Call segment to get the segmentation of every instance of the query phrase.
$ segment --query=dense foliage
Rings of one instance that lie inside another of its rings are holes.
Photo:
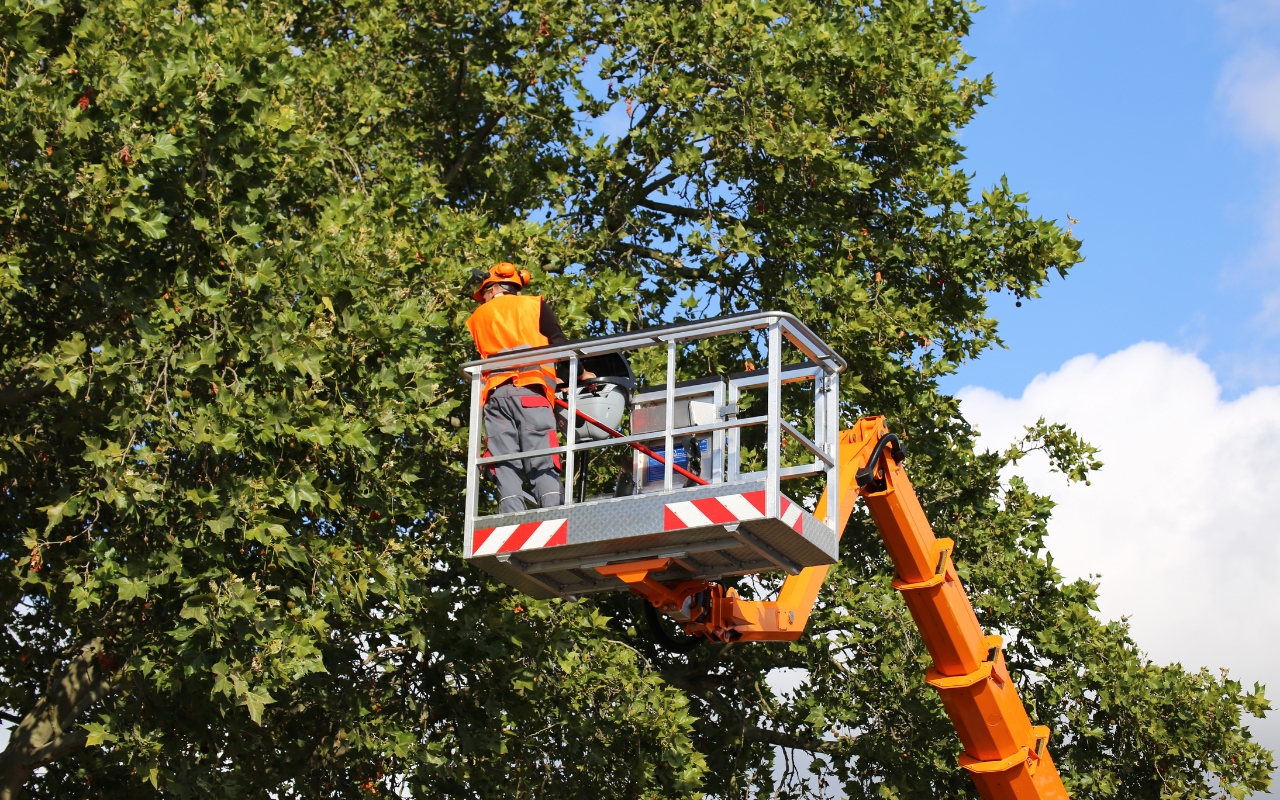
[[[966,78],[961,43],[976,7],[962,0],[613,2],[212,2],[7,0],[1,10],[0,181],[1,596],[6,645],[0,651],[0,714],[13,726],[0,762],[0,797],[358,797],[391,792],[420,797],[747,797],[815,791],[774,768],[775,752],[811,751],[815,773],[853,798],[972,797],[946,717],[922,678],[928,660],[890,583],[890,568],[865,517],[856,515],[808,636],[794,645],[706,646],[683,658],[656,650],[627,597],[536,603],[486,579],[461,561],[462,390],[455,367],[472,353],[463,328],[468,270],[507,258],[533,270],[573,335],[759,307],[793,311],[849,358],[844,414],[885,413],[910,442],[912,475],[940,534],[951,536],[985,625],[1002,633],[1036,719],[1055,728],[1054,749],[1074,798],[1243,796],[1268,785],[1272,756],[1250,740],[1241,715],[1266,711],[1265,697],[1224,677],[1147,663],[1121,625],[1095,619],[1095,585],[1063,582],[1043,548],[1051,502],[999,474],[1022,450],[980,455],[953,399],[937,391],[936,379],[999,341],[985,302],[996,291],[1027,298],[1079,260],[1079,243],[1002,183],[975,197],[955,137],[993,90],[991,80]],[[1022,448],[1043,447],[1077,480],[1097,466],[1088,447],[1062,429],[1040,425]],[[689,375],[742,368],[742,349],[709,349],[686,361]],[[803,689],[779,701],[764,682],[778,666],[807,671]]]

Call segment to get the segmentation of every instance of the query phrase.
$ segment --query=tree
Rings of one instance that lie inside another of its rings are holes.
[[[707,647],[684,659],[656,650],[636,623],[638,606],[624,597],[538,603],[491,582],[460,560],[462,449],[456,364],[471,357],[463,329],[468,269],[510,257],[533,269],[573,334],[592,334],[689,315],[768,307],[794,311],[851,359],[844,413],[886,413],[910,442],[912,475],[941,534],[954,537],[985,626],[1003,631],[1036,718],[1050,725],[1073,797],[1204,797],[1213,785],[1239,796],[1267,785],[1272,756],[1249,739],[1241,715],[1266,711],[1265,697],[1225,678],[1146,663],[1120,624],[1096,621],[1092,584],[1064,584],[1043,548],[1051,502],[997,476],[1021,451],[983,455],[937,378],[1000,341],[985,299],[1000,290],[1025,298],[1078,261],[1079,244],[1002,182],[974,200],[955,136],[992,92],[991,79],[968,80],[961,43],[974,9],[965,2],[452,2],[76,3],[12,0],[5,7],[0,159],[3,458],[3,714],[15,726],[0,762],[1,796],[361,796],[392,789],[420,796],[747,796],[772,790],[775,747],[810,750],[850,797],[974,796],[954,762],[959,748],[923,675],[926,658],[889,584],[889,567],[865,519],[856,517],[808,638],[792,646]],[[1028,435],[1078,479],[1096,464],[1070,432],[1044,426]],[[808,689],[782,703],[762,687],[769,670],[807,669]],[[699,351],[699,369],[741,369],[740,351]]]

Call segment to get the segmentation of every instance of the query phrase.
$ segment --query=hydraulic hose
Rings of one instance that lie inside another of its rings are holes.
[[[858,470],[856,474],[856,482],[859,489],[863,489],[876,480],[875,473],[887,448],[892,448],[891,455],[897,463],[901,463],[905,457],[905,450],[897,435],[889,433],[881,437],[873,449],[864,467]]]
[[[623,434],[600,422],[579,410],[576,410],[577,416],[586,422],[604,431],[614,438],[622,438]],[[674,471],[680,474],[698,485],[709,485],[708,481],[673,462],[672,467]],[[665,459],[649,448],[641,444],[632,442],[628,445],[664,465],[666,464]],[[557,397],[555,402],[567,410],[569,407],[567,402]]]

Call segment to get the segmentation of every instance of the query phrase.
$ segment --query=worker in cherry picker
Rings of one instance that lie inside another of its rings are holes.
[[[553,404],[558,381],[554,365],[550,364],[485,373],[481,400],[489,454],[499,456],[559,446]],[[480,305],[466,323],[482,359],[513,350],[563,344],[567,341],[553,311],[541,296],[519,294],[531,281],[530,273],[504,261],[490,268],[473,296]],[[539,507],[559,506],[563,499],[560,455],[544,455],[492,464],[499,492],[499,513],[519,512],[526,508],[523,478],[527,478]]]

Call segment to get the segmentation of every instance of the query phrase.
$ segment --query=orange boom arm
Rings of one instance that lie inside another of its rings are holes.
[[[837,532],[842,534],[856,499],[863,498],[896,567],[894,588],[901,592],[934,663],[925,680],[937,690],[965,748],[959,764],[969,772],[984,800],[1067,800],[1067,794],[1048,751],[1049,728],[1032,724],[1008,672],[1001,648],[1001,636],[985,636],[952,562],[953,541],[934,534],[902,465],[903,449],[880,417],[867,417],[841,435],[840,450],[841,501]],[[748,601],[717,584],[695,581],[663,585],[648,576],[668,568],[672,559],[661,558],[595,568],[600,574],[619,577],[634,592],[683,624],[686,632],[719,641],[794,641],[802,635],[829,567],[810,567],[786,579],[775,601]],[[817,518],[825,518],[826,492],[818,502]]]

